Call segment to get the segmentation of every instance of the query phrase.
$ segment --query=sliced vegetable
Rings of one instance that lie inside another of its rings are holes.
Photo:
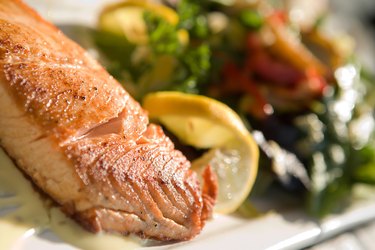
[[[259,154],[258,149],[251,135],[246,128],[237,114],[227,106],[213,99],[206,97],[197,95],[185,94],[178,92],[158,92],[147,95],[144,100],[143,106],[149,113],[150,118],[156,119],[179,138],[183,142],[189,145],[199,148],[209,148],[210,150],[200,158],[196,160],[192,163],[192,168],[199,172],[209,164],[217,174],[219,182],[219,193],[215,211],[222,213],[229,213],[235,211],[243,202],[248,196],[254,183],[257,171]]]
[[[100,14],[98,25],[99,29],[125,37],[130,42],[136,44],[146,44],[148,41],[147,27],[143,18],[145,12],[151,12],[155,15],[160,17],[171,25],[176,26],[179,21],[178,15],[171,9],[163,5],[151,3],[150,1],[144,0],[127,0],[122,2],[107,6]]]

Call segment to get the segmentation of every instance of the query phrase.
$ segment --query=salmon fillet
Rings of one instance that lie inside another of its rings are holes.
[[[183,154],[175,149],[171,141],[157,125],[149,124],[147,114],[133,98],[93,59],[79,46],[67,38],[56,27],[42,19],[39,15],[19,0],[0,0],[0,144],[25,174],[60,206],[64,212],[92,232],[106,231],[127,234],[133,233],[145,238],[151,238],[161,240],[187,240],[198,234],[211,214],[217,191],[215,176],[208,167],[203,174],[203,187],[201,187],[196,174],[190,170],[190,164]]]

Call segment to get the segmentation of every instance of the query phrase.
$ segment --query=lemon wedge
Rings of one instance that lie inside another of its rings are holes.
[[[149,113],[150,119],[156,119],[179,138],[182,142],[197,148],[204,148],[209,149],[204,155],[192,163],[192,168],[198,172],[202,171],[204,167],[209,163],[217,175],[219,183],[219,188],[217,204],[215,206],[215,212],[222,213],[230,213],[236,210],[248,196],[251,190],[255,180],[258,168],[259,152],[257,145],[239,117],[234,111],[224,104],[208,97],[178,92],[156,92],[147,95],[144,99],[143,106]]]
[[[139,45],[144,45],[148,43],[147,27],[143,17],[145,11],[149,11],[161,17],[172,25],[176,26],[179,22],[179,18],[176,12],[172,9],[164,5],[145,0],[128,0],[110,5],[104,8],[101,14],[100,12],[98,25],[99,29],[118,35],[123,36],[131,43]],[[188,31],[180,29],[178,33],[181,44],[186,44],[188,41]]]

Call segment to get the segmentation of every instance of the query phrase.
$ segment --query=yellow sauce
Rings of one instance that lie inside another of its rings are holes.
[[[84,230],[72,220],[66,217],[58,208],[54,207],[46,206],[46,200],[41,198],[40,194],[34,190],[31,184],[22,174],[4,152],[0,148],[0,249],[11,249],[17,242],[38,232],[46,229],[50,229],[63,241],[82,249],[92,250],[113,249],[134,249],[141,246],[142,242],[134,237],[124,237],[116,235],[104,234],[93,234]]]

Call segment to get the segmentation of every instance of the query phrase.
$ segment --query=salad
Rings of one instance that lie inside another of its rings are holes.
[[[255,140],[260,150],[258,177],[249,199],[264,196],[269,189],[277,189],[304,203],[307,211],[318,218],[341,210],[350,202],[354,187],[375,184],[374,106],[375,102],[374,82],[371,74],[362,67],[355,56],[353,39],[345,34],[337,34],[329,29],[329,15],[326,1],[303,1],[269,0],[265,1],[217,0],[144,1],[128,0],[107,7],[101,12],[94,36],[98,52],[102,61],[112,75],[117,78],[132,95],[141,101],[158,91],[173,91],[209,97],[224,103],[235,110]],[[207,153],[209,148],[216,148],[220,143],[215,141],[206,145],[187,141],[180,128],[175,127],[176,121],[163,117],[160,121],[171,133],[176,135],[181,149],[193,160]],[[246,197],[250,191],[256,171],[252,169],[252,180],[246,180]],[[210,124],[227,125],[224,119],[211,118]],[[188,108],[177,121],[186,121],[183,115],[193,115]],[[245,151],[256,158],[256,150]],[[239,206],[232,206],[225,212],[231,212]],[[258,166],[258,161],[244,161]],[[200,136],[207,130],[203,129],[195,135]],[[254,143],[247,140],[242,146]],[[198,127],[204,125],[194,122]],[[172,102],[165,106],[170,108]]]

